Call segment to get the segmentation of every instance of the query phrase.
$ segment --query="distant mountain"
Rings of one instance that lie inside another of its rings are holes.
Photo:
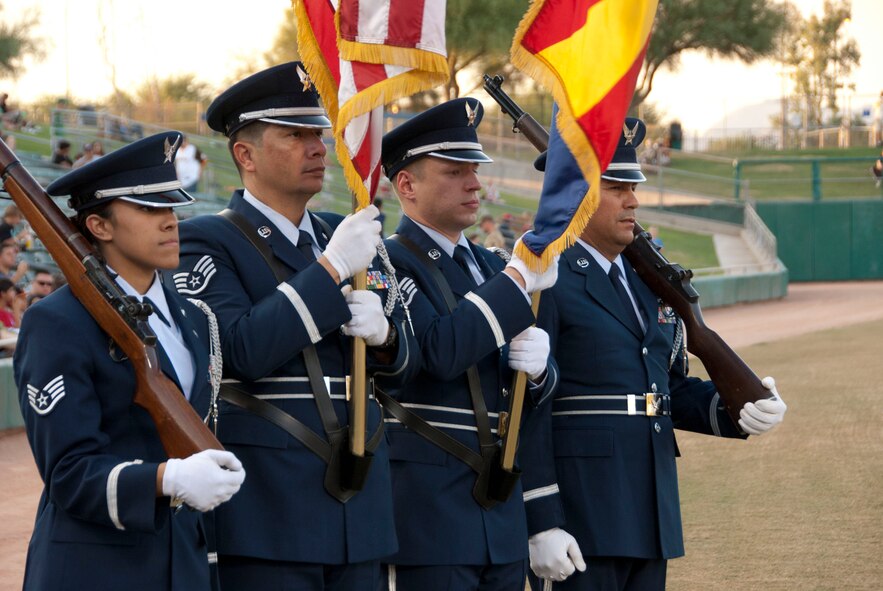
[[[781,114],[781,101],[775,98],[765,101],[742,107],[729,112],[723,117],[710,126],[708,130],[713,130],[719,133],[723,130],[744,130],[749,128],[764,129],[774,127],[770,118]]]

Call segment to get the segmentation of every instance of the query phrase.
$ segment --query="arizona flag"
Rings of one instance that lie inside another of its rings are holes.
[[[333,124],[336,151],[348,184],[355,196],[359,208],[365,207],[372,201],[380,175],[381,142],[383,133],[383,106],[399,98],[429,89],[445,81],[448,75],[445,44],[445,0],[293,0],[297,23],[299,51],[310,76],[322,98]]]
[[[534,231],[528,234],[519,246],[519,256],[543,269],[562,251],[575,241],[598,206],[600,174],[608,165],[615,151],[647,47],[658,0],[534,0],[516,32],[511,51],[512,63],[551,90],[559,109],[554,122],[555,127],[547,159],[546,177]],[[562,176],[575,167],[588,183],[587,195],[573,190],[574,184],[565,183],[571,190],[555,192],[562,187]],[[555,135],[559,135],[569,154],[556,158]],[[555,206],[543,208],[543,200],[555,200]],[[559,217],[544,219],[552,211]]]

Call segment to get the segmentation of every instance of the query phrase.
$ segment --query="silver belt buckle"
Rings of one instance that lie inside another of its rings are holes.
[[[645,393],[645,414],[648,416],[657,416],[657,413],[662,400],[660,396],[659,398],[656,393]]]

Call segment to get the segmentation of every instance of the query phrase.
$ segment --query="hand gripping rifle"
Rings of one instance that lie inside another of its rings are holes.
[[[719,335],[705,324],[699,302],[699,295],[691,283],[693,272],[667,260],[652,243],[652,237],[636,221],[634,229],[635,240],[622,252],[638,275],[657,297],[674,309],[683,321],[687,335],[687,350],[700,359],[717,389],[734,424],[738,424],[739,412],[745,403],[773,397],[753,372]],[[500,87],[504,79],[500,76],[491,77],[484,75],[484,89],[514,121],[513,131],[522,133],[540,152],[548,148],[549,134],[533,117],[523,111]]]
[[[206,449],[224,449],[200,418],[173,381],[162,373],[155,349],[156,337],[147,322],[149,308],[125,294],[113,280],[87,240],[77,230],[52,199],[22,165],[6,144],[0,139],[0,172],[5,188],[30,224],[66,277],[72,292],[133,365],[136,380],[135,403],[147,410],[155,424],[166,453],[173,458],[182,458]]]

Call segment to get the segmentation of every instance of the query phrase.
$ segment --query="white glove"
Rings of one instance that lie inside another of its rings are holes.
[[[245,472],[241,463],[232,452],[210,449],[192,455],[184,459],[167,459],[162,485],[163,495],[179,499],[194,509],[203,512],[211,510],[232,497],[239,489],[245,478]]]
[[[538,273],[530,270],[526,262],[521,259],[514,253],[511,258],[506,267],[511,267],[520,273],[525,282],[525,290],[529,293],[546,289],[551,287],[555,284],[558,274],[558,256],[556,256],[544,273]],[[517,251],[518,245],[521,241],[520,238],[515,248]]]
[[[533,380],[541,376],[546,369],[550,350],[549,334],[542,329],[535,327],[529,327],[511,339],[508,360],[509,367],[516,371],[523,371]]]
[[[381,240],[381,223],[374,219],[380,214],[376,206],[371,205],[356,213],[348,215],[339,225],[332,236],[323,254],[339,275],[341,281],[351,277],[359,271],[367,269],[376,255],[376,249]]]
[[[384,312],[380,297],[376,293],[365,290],[354,290],[348,285],[341,290],[349,307],[352,318],[342,326],[342,331],[345,335],[363,338],[368,346],[380,346],[386,341],[389,334],[390,326]]]
[[[529,538],[529,545],[530,567],[537,577],[558,582],[563,581],[577,570],[583,572],[587,569],[576,539],[570,534],[559,528],[554,528],[534,535]]]
[[[760,400],[746,403],[740,411],[739,425],[744,432],[750,435],[760,435],[770,430],[781,422],[787,409],[786,405],[777,392],[774,378],[767,376],[762,381],[763,386],[773,394],[774,398]]]

